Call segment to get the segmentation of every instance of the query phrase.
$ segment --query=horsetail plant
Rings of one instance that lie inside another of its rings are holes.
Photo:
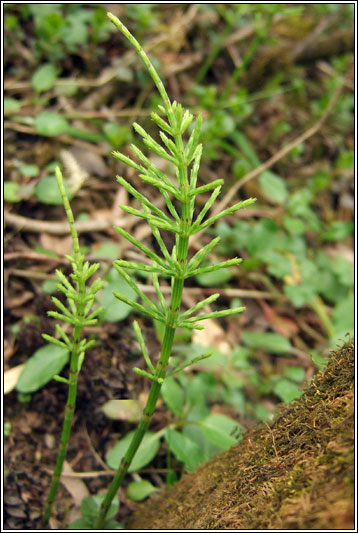
[[[114,296],[134,309],[164,324],[165,328],[159,359],[155,367],[151,361],[138,323],[134,322],[134,330],[149,371],[134,369],[138,373],[152,381],[147,402],[137,428],[103,501],[94,527],[101,530],[112,501],[126,474],[148,428],[165,378],[179,372],[189,365],[211,355],[206,354],[167,372],[176,328],[204,329],[198,322],[206,319],[223,317],[242,312],[245,307],[239,307],[197,315],[195,313],[218,298],[220,294],[214,294],[198,303],[190,309],[181,313],[181,301],[185,279],[203,273],[210,272],[239,264],[243,260],[235,258],[211,266],[199,266],[219,241],[216,237],[188,260],[189,238],[222,218],[252,204],[256,200],[251,198],[237,203],[221,212],[204,220],[220,192],[224,180],[218,179],[206,185],[197,187],[197,179],[202,150],[199,137],[202,120],[201,113],[196,119],[196,123],[185,143],[184,136],[195,117],[175,101],[171,102],[159,76],[140,44],[116,16],[108,12],[108,17],[128,40],[144,63],[158,90],[162,100],[159,110],[162,116],[154,112],[150,116],[158,127],[163,146],[154,139],[137,123],[133,124],[135,130],[142,138],[144,143],[152,152],[170,162],[175,174],[175,181],[166,176],[140,149],[133,145],[132,150],[139,163],[118,152],[112,153],[118,160],[138,171],[140,180],[155,186],[163,197],[166,205],[166,212],[156,206],[122,177],[117,176],[118,182],[142,205],[142,210],[121,206],[124,211],[147,220],[161,253],[157,254],[120,227],[115,228],[119,234],[142,252],[151,261],[151,265],[120,260],[114,261],[114,266],[118,272],[142,300],[142,305],[116,291]],[[150,300],[126,272],[132,270],[151,272],[158,303]],[[171,299],[168,306],[160,289],[159,276],[171,279]],[[209,199],[199,213],[195,215],[195,201],[198,194],[211,192]],[[175,234],[175,244],[170,252],[162,237],[160,229]]]
[[[68,303],[66,307],[57,297],[52,297],[52,301],[60,311],[49,311],[48,315],[63,322],[73,325],[72,340],[58,323],[55,328],[58,338],[46,334],[42,335],[45,340],[67,350],[70,354],[70,370],[68,379],[61,376],[55,376],[54,379],[68,385],[68,394],[64,420],[56,464],[52,479],[51,485],[44,512],[44,522],[47,523],[50,517],[52,508],[58,489],[64,462],[66,456],[75,407],[76,400],[78,376],[84,359],[86,350],[93,346],[96,341],[82,338],[83,327],[97,323],[97,315],[101,312],[102,308],[98,308],[91,313],[92,306],[97,292],[103,287],[103,283],[97,278],[90,286],[86,286],[87,280],[99,269],[99,264],[90,264],[84,261],[84,255],[80,252],[78,235],[74,223],[73,213],[64,187],[62,175],[60,169],[56,167],[56,177],[72,236],[73,256],[65,255],[72,265],[73,272],[70,276],[76,284],[76,289],[60,270],[55,270],[59,281],[57,287],[66,297]]]

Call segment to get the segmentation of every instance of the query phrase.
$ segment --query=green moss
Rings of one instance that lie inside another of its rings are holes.
[[[350,343],[333,353],[325,371],[316,375],[311,385],[295,403],[281,408],[271,426],[261,425],[248,433],[240,443],[201,467],[195,472],[186,476],[172,488],[156,495],[138,508],[128,523],[129,528],[140,529],[149,526],[153,529],[261,529],[348,529],[353,527],[354,517],[354,418],[353,414],[354,396],[352,389],[354,378],[354,345]]]

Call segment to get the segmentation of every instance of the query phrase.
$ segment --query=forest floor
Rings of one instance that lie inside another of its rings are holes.
[[[242,255],[247,267],[218,278],[191,280],[184,293],[184,304],[189,307],[218,288],[224,303],[243,302],[247,311],[237,319],[211,323],[203,336],[180,339],[188,353],[200,344],[214,346],[220,359],[244,343],[239,366],[233,356],[227,373],[206,366],[205,396],[210,411],[232,417],[245,430],[253,428],[258,421],[271,418],[278,403],[298,397],[301,387],[324,365],[329,351],[348,332],[352,332],[353,280],[353,18],[344,6],[335,11],[306,5],[304,14],[287,6],[286,11],[222,5],[141,5],[108,4],[158,61],[170,95],[194,111],[204,111],[202,183],[224,176],[223,199],[228,205],[251,196],[259,198],[256,205],[216,229],[223,239],[217,254],[223,259]],[[148,116],[159,102],[148,77],[121,37],[108,24],[103,6],[56,4],[60,7],[7,4],[5,15],[5,119],[4,362],[6,395],[4,404],[5,440],[5,529],[38,530],[56,458],[67,393],[65,384],[52,381],[28,395],[15,388],[24,364],[44,343],[41,333],[54,334],[54,322],[46,312],[55,309],[50,297],[55,289],[55,268],[71,273],[65,254],[71,253],[71,238],[54,183],[54,164],[61,162],[73,193],[72,208],[79,223],[80,241],[88,261],[101,261],[101,276],[109,276],[113,258],[136,259],[134,250],[112,228],[119,223],[139,240],[153,245],[147,224],[121,212],[118,204],[135,205],[113,177],[121,172],[159,205],[150,188],[110,156],[112,148],[130,155],[131,122],[149,123]],[[128,414],[114,420],[105,415],[102,407],[113,399],[145,399],[150,385],[131,369],[141,364],[128,313],[116,320],[109,310],[99,325],[88,329],[100,342],[87,353],[79,379],[77,402],[65,471],[50,524],[56,530],[78,518],[82,498],[105,491],[114,473],[105,461],[106,452],[134,426]],[[158,488],[165,488],[168,469],[166,444],[162,441],[156,460],[139,472]],[[162,400],[150,426],[154,432],[166,428],[175,418]],[[150,320],[141,320],[150,354],[158,354],[160,336]],[[119,520],[124,522],[136,505],[121,488]],[[175,457],[170,467],[180,477],[184,465]],[[207,235],[193,243],[193,253],[207,243]],[[138,280],[151,297],[149,279]]]

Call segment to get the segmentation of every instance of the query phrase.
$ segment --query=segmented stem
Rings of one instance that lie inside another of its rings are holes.
[[[62,320],[69,317],[74,324],[73,337],[73,343],[57,324],[56,329],[62,338],[62,342],[70,349],[70,371],[68,380],[57,376],[58,380],[68,384],[68,394],[63,425],[56,463],[44,512],[43,519],[46,525],[51,515],[52,507],[58,491],[63,466],[66,456],[76,403],[78,377],[85,350],[93,341],[86,342],[81,339],[83,327],[89,320],[85,318],[89,312],[96,293],[103,285],[99,282],[94,282],[86,292],[86,281],[98,267],[98,265],[83,264],[83,257],[80,252],[78,235],[74,225],[74,218],[64,186],[60,169],[56,167],[56,176],[58,185],[61,192],[63,203],[71,230],[74,258],[70,257],[73,268],[73,275],[77,285],[76,291],[62,272],[57,271],[57,275],[61,283],[59,287],[67,297],[70,310],[65,307],[58,299],[53,298],[54,303],[67,315]],[[45,339],[57,345],[58,340],[48,335],[44,335]],[[55,312],[48,312],[53,315],[62,316]],[[88,317],[90,318],[97,314],[98,310]],[[93,323],[97,320],[92,319]]]
[[[165,328],[160,357],[154,369],[145,349],[141,346],[148,367],[152,373],[136,369],[142,375],[150,378],[152,382],[147,402],[138,426],[108,490],[93,528],[102,529],[110,506],[126,474],[148,428],[153,415],[163,382],[166,376],[175,374],[185,368],[187,364],[181,365],[168,374],[167,370],[176,328],[180,325],[189,328],[198,327],[194,323],[199,317],[186,318],[214,300],[218,295],[209,298],[198,304],[180,317],[180,310],[185,277],[192,275],[191,270],[197,269],[198,265],[216,242],[205,247],[188,267],[188,252],[189,236],[208,224],[202,222],[207,210],[203,210],[196,225],[193,224],[194,207],[195,197],[199,194],[214,189],[209,209],[221,188],[222,180],[217,180],[211,184],[196,188],[196,184],[202,148],[198,143],[201,123],[200,115],[185,147],[182,135],[194,117],[187,111],[183,114],[181,106],[170,102],[162,81],[139,43],[117,17],[108,12],[108,17],[130,42],[147,68],[162,98],[164,106],[159,106],[168,118],[168,123],[153,112],[152,118],[157,125],[173,137],[174,142],[161,131],[160,136],[166,148],[161,147],[138,123],[133,126],[142,137],[145,144],[155,153],[174,164],[178,185],[177,189],[150,161],[142,152],[132,145],[133,152],[147,169],[118,153],[114,154],[118,159],[141,172],[140,178],[158,188],[165,200],[169,211],[173,217],[173,222],[137,192],[120,177],[119,182],[142,203],[143,212],[126,207],[126,211],[147,219],[163,254],[163,259],[158,256],[122,229],[116,228],[120,234],[153,260],[153,267],[145,267],[153,273],[153,281],[157,294],[160,290],[157,273],[171,277],[172,281],[171,301],[168,309],[163,297],[159,294],[159,301],[163,310]],[[158,228],[166,229],[175,233],[176,243],[170,256],[160,235]],[[242,310],[238,308],[232,310],[218,311],[202,317],[226,316]],[[241,260],[236,259],[208,268],[208,271],[236,264]],[[168,196],[168,191],[180,202],[181,210],[179,214]],[[236,209],[229,209],[211,219],[213,221],[232,213]],[[133,264],[125,261],[117,261],[117,267],[133,268]],[[140,343],[143,344],[139,326],[135,324],[135,330]],[[157,319],[150,307],[141,310]],[[206,358],[210,353],[191,361],[194,362]],[[188,167],[192,164],[190,180],[188,178]],[[118,298],[125,301],[123,295],[114,293]],[[140,310],[140,306],[132,304],[135,309]]]

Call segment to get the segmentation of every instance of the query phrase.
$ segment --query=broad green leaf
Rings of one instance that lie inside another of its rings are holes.
[[[342,300],[336,305],[332,314],[332,320],[335,331],[337,335],[343,337],[347,332],[354,333],[354,297],[352,293],[349,296]]]
[[[101,243],[97,243],[92,247],[92,251],[91,255],[94,257],[105,258],[110,258],[114,259],[118,258],[119,254],[119,249],[118,245],[112,242],[108,241],[102,241]]]
[[[284,370],[284,376],[288,378],[295,382],[300,383],[304,380],[305,376],[305,371],[302,367],[296,366],[286,366]]]
[[[40,66],[35,72],[31,78],[31,83],[36,92],[40,92],[49,90],[53,87],[57,78],[58,72],[57,68],[51,63],[47,63]]]
[[[143,404],[139,400],[133,399],[127,400],[109,400],[100,408],[107,418],[118,420],[127,420],[131,422],[136,422],[140,419],[142,412],[143,408]]]
[[[21,101],[17,100],[13,98],[4,98],[3,103],[4,108],[4,112],[5,114],[9,113],[15,113],[20,110],[22,105]]]
[[[322,238],[329,241],[336,241],[344,239],[353,233],[354,227],[354,221],[346,221],[337,220],[332,222],[329,226],[322,234]]]
[[[70,25],[67,31],[63,33],[63,39],[66,44],[70,50],[76,50],[76,46],[84,44],[88,41],[88,31],[87,26],[79,17],[77,13],[75,14],[71,14],[66,16],[66,22]]]
[[[81,512],[83,517],[87,522],[91,524],[98,515],[98,506],[96,502],[90,497],[89,497],[82,499],[81,506]]]
[[[284,278],[287,274],[292,274],[292,262],[283,254],[273,250],[266,250],[261,253],[259,253],[256,255],[268,265],[268,272],[274,276],[280,279]]]
[[[342,256],[337,256],[335,262],[331,266],[332,270],[337,276],[341,284],[350,287],[352,287],[354,283],[354,266],[352,262],[348,261]]]
[[[124,527],[122,524],[115,520],[110,519],[105,521],[103,527],[104,530],[124,529]]]
[[[204,461],[204,456],[202,451],[198,445],[187,436],[171,428],[167,428],[165,436],[169,449],[179,461],[183,462],[186,468],[191,471],[194,471],[196,467]]]
[[[52,379],[54,375],[59,374],[69,359],[69,352],[63,348],[48,344],[38,349],[27,361],[18,381],[16,389],[22,393],[29,393],[37,391]]]
[[[221,449],[225,450],[238,442],[234,435],[242,431],[241,425],[234,420],[224,415],[215,413],[210,415],[200,422],[200,430],[207,439]]]
[[[24,164],[19,167],[19,171],[23,176],[30,177],[37,177],[40,172],[40,170],[38,166],[34,164]]]
[[[259,420],[264,422],[268,421],[271,417],[271,413],[261,404],[256,404],[255,406],[254,404],[254,409],[255,417]]]
[[[307,188],[299,190],[290,195],[287,204],[287,210],[291,215],[300,216],[304,215],[306,212],[306,210],[312,200],[312,192]]]
[[[148,497],[151,493],[157,490],[149,481],[145,480],[136,481],[129,483],[127,490],[127,495],[131,500],[136,501],[141,501]]]
[[[288,192],[286,182],[281,178],[275,174],[269,171],[264,171],[259,177],[259,181],[262,191],[267,198],[275,203],[282,205],[286,201],[288,197]]]
[[[306,303],[311,301],[317,291],[317,286],[310,281],[306,281],[296,285],[284,285],[284,292],[292,302],[295,307],[299,308],[303,307]]]
[[[156,456],[160,443],[160,433],[155,433],[147,432],[144,437],[128,470],[130,472],[136,471],[147,465]],[[126,452],[131,441],[135,431],[131,431],[114,446],[108,453],[106,459],[108,466],[114,469],[118,468],[120,463]]]
[[[301,235],[305,233],[306,229],[306,225],[301,219],[287,215],[283,219],[283,225],[288,232],[293,235]]]
[[[335,167],[339,169],[354,168],[355,155],[354,150],[346,150],[342,152],[341,152],[335,163]]]
[[[171,377],[167,377],[164,382],[162,386],[161,393],[165,403],[168,407],[174,414],[179,416],[183,410],[184,402],[184,392],[183,390],[175,379]]]
[[[277,225],[275,221],[270,219],[262,219],[253,226],[251,232],[250,239],[247,241],[246,246],[247,249],[250,254],[255,256],[267,250],[275,248],[275,245],[278,238],[278,229]]]
[[[41,135],[48,136],[50,137],[59,135],[67,132],[68,127],[68,123],[66,118],[55,112],[49,111],[44,111],[35,117],[35,128],[37,132]]]
[[[93,496],[85,498],[81,503],[81,511],[84,519],[91,523],[94,521],[99,514],[100,508],[106,494],[98,494]],[[119,506],[118,499],[113,499],[111,504],[106,516],[106,520],[112,517],[118,512]]]
[[[85,530],[89,530],[92,529],[92,524],[93,523],[89,522],[83,518],[81,518],[76,520],[69,525],[68,524],[67,529]]]
[[[302,395],[302,391],[296,384],[291,381],[287,379],[280,379],[273,388],[273,390],[277,396],[279,396],[283,402],[288,403]]]
[[[47,294],[52,294],[58,290],[57,288],[58,282],[57,280],[52,279],[48,279],[43,282],[42,287],[43,292]]]
[[[55,176],[43,176],[38,182],[35,187],[35,194],[38,200],[44,203],[51,205],[62,205],[62,199],[61,195]],[[64,183],[65,189],[70,200],[72,196],[68,189],[67,185],[68,184]]]
[[[292,347],[290,341],[285,337],[276,333],[268,332],[242,331],[242,336],[245,343],[247,345],[251,348],[263,349],[269,352],[274,353],[290,353]]]
[[[310,354],[315,365],[319,370],[323,370],[327,365],[329,358],[321,352],[317,350],[312,350]]]
[[[131,132],[128,127],[117,123],[106,123],[103,128],[103,130],[107,138],[114,148],[118,149],[129,141],[131,137]]]
[[[314,188],[317,191],[321,191],[327,188],[330,184],[332,178],[331,174],[322,170],[318,170],[315,174],[312,179]]]
[[[99,303],[104,309],[99,316],[99,321],[116,322],[123,320],[131,313],[132,309],[130,306],[114,297],[112,292],[119,292],[134,301],[137,301],[138,297],[134,291],[120,275],[113,269],[115,273],[111,273],[110,283],[98,294],[97,299]]]
[[[18,192],[20,187],[18,183],[9,181],[5,181],[4,184],[3,188],[4,200],[6,202],[13,203],[21,201],[21,197],[18,196]]]

